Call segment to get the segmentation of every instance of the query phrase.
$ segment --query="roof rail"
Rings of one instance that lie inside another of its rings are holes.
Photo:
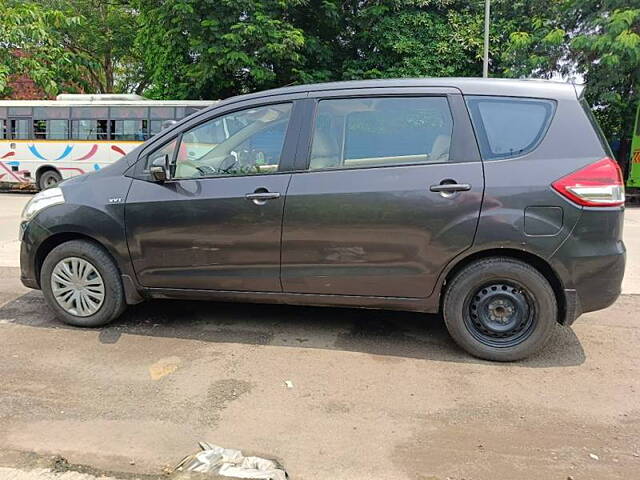
[[[146,100],[146,98],[135,94],[58,94],[55,100],[62,101],[96,102],[103,101],[135,101]]]

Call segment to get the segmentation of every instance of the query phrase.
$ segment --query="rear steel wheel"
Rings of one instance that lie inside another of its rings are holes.
[[[546,342],[557,324],[558,309],[556,296],[547,279],[537,270],[528,264],[516,259],[504,257],[491,257],[471,263],[459,271],[448,283],[444,296],[442,309],[446,326],[453,339],[470,354],[487,360],[510,361],[522,359],[538,351]]]
[[[479,288],[468,298],[466,312],[464,318],[465,324],[469,331],[477,340],[486,345],[496,347],[507,347],[516,345],[523,342],[531,334],[535,316],[535,308],[531,299],[531,295],[526,288],[513,282],[492,282]]]

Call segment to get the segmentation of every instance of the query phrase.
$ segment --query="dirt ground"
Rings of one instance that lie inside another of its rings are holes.
[[[418,314],[337,309],[157,301],[131,307],[117,323],[101,329],[76,329],[58,323],[39,293],[21,286],[17,267],[9,263],[0,267],[0,467],[34,468],[50,465],[52,455],[62,455],[74,469],[125,477],[159,478],[164,470],[195,450],[201,440],[280,460],[293,479],[467,479],[638,479],[640,470],[640,298],[633,282],[616,304],[606,310],[585,315],[571,329],[558,327],[551,343],[535,358],[511,364],[496,364],[467,357],[452,343],[439,317]],[[18,227],[5,210],[0,211],[0,230]],[[640,229],[639,209],[626,217],[631,231]]]

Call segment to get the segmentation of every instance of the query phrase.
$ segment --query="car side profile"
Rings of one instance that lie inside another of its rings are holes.
[[[194,299],[356,307],[441,313],[452,338],[472,356],[506,362],[523,358],[541,349],[558,324],[569,326],[583,313],[608,307],[620,295],[626,250],[622,241],[624,191],[621,172],[576,86],[548,81],[438,78],[342,82],[290,87],[231,98],[194,114],[142,144],[119,161],[103,170],[71,179],[36,195],[25,208],[21,225],[21,279],[26,286],[42,290],[49,306],[63,322],[78,326],[99,327],[118,317],[127,305],[155,298]]]

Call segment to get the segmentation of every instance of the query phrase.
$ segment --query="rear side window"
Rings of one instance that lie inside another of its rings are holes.
[[[478,139],[482,155],[485,160],[510,158],[525,154],[533,150],[543,138],[554,113],[555,103],[549,100],[502,97],[470,96],[466,98]]]
[[[396,98],[382,97],[321,100],[318,105],[309,168],[313,170],[337,168],[354,168],[448,162],[453,122],[447,99],[443,97],[425,97],[404,97]]]

